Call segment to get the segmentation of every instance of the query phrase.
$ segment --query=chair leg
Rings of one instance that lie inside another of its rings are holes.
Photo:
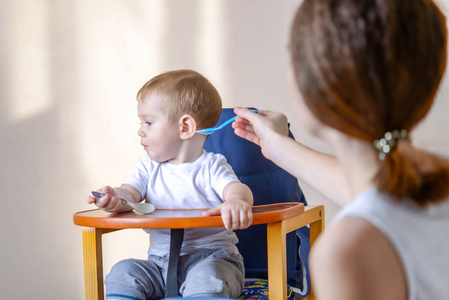
[[[324,205],[311,205],[306,207],[304,213],[290,219],[284,220],[284,232],[290,232],[304,226],[310,224],[310,249],[318,237],[324,229],[325,224]],[[311,284],[311,291],[308,299],[315,300],[313,289],[313,281]]]
[[[88,227],[83,227],[82,233],[83,237],[84,270],[85,286],[85,292],[86,300],[104,300],[103,274],[102,249],[102,233],[101,229]]]
[[[319,213],[319,217],[321,217],[316,221],[311,223],[310,226],[310,246],[311,248],[313,244],[318,237],[323,231],[324,230],[325,222],[324,209],[320,209]]]
[[[324,230],[325,222],[324,207],[319,209],[319,218],[317,221],[310,223],[310,248],[311,250],[314,243],[318,237],[323,231]],[[311,291],[309,295],[310,296],[310,300],[315,300],[315,296],[314,292],[313,285],[311,285]]]
[[[268,282],[269,294],[271,299],[287,299],[287,278],[286,255],[286,236],[285,231],[283,228],[283,222],[272,223],[267,224],[267,234],[268,268]]]

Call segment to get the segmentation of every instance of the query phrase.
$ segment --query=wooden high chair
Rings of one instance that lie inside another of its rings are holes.
[[[254,218],[252,226],[247,229],[235,231],[239,239],[237,246],[244,259],[246,275],[252,278],[268,278],[268,287],[271,300],[287,299],[287,283],[298,288],[305,285],[306,273],[303,266],[307,258],[309,248],[324,228],[324,206],[308,206],[300,188],[297,179],[278,167],[262,155],[259,147],[235,135],[230,125],[209,136],[204,146],[205,151],[224,154],[240,181],[248,185],[254,194]],[[102,235],[114,231],[127,228],[170,228],[174,233],[186,228],[211,227],[224,226],[220,216],[202,217],[202,210],[156,210],[152,214],[144,215],[134,212],[111,214],[97,209],[74,214],[74,223],[83,227],[83,241],[86,299],[103,299]],[[224,109],[218,125],[234,116],[232,109]],[[307,225],[310,225],[310,246],[307,241],[309,237]]]
[[[167,228],[176,229],[206,227],[215,227],[224,226],[220,216],[203,217],[201,214],[203,210],[157,210],[148,215],[143,215],[134,211],[114,214],[95,209],[74,214],[73,220],[76,225],[82,226],[84,262],[85,290],[86,300],[100,300],[104,298],[102,252],[102,235],[121,229],[132,228]],[[267,229],[268,271],[268,279],[270,299],[287,299],[286,234],[297,229],[310,224],[310,244],[312,244],[324,228],[324,209],[322,205],[305,207],[302,203],[291,203],[283,203],[257,206],[253,207],[254,218],[253,225],[260,224],[266,224]]]

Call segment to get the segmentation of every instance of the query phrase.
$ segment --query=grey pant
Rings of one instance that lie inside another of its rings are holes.
[[[217,250],[202,250],[190,255],[180,256],[179,261],[178,278],[179,292],[184,297],[211,297],[238,298],[241,294],[244,283],[244,272],[243,259],[240,254],[230,254],[224,249]],[[113,266],[105,281],[106,287],[107,299],[133,299],[137,300],[156,299],[160,299],[164,297],[166,275],[167,277],[168,256],[161,257],[150,255],[148,260],[129,259],[121,261]]]

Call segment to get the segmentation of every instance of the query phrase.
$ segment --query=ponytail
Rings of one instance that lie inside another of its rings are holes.
[[[381,167],[376,177],[377,188],[382,191],[388,193],[398,200],[409,198],[417,203],[421,206],[425,206],[429,203],[434,203],[445,200],[449,195],[449,160],[440,157],[414,147],[408,139],[399,141],[395,150],[389,153],[381,163]]]

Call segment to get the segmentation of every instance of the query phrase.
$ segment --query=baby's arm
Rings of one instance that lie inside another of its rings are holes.
[[[203,213],[204,216],[218,215],[221,214],[224,224],[227,229],[244,229],[248,227],[252,224],[253,216],[252,210],[253,200],[253,196],[251,191],[248,186],[239,182],[232,182],[227,184],[223,191],[223,195],[224,203],[217,207],[209,210]]]
[[[122,198],[129,202],[137,203],[141,201],[142,197],[140,193],[134,186],[128,184],[124,184],[119,187],[113,188],[108,185],[97,191],[103,193],[106,195],[98,199],[91,196],[87,197],[87,203],[91,204],[93,203],[99,208],[106,211],[111,212],[123,212],[132,210],[131,206],[124,205],[123,206],[119,198]]]

